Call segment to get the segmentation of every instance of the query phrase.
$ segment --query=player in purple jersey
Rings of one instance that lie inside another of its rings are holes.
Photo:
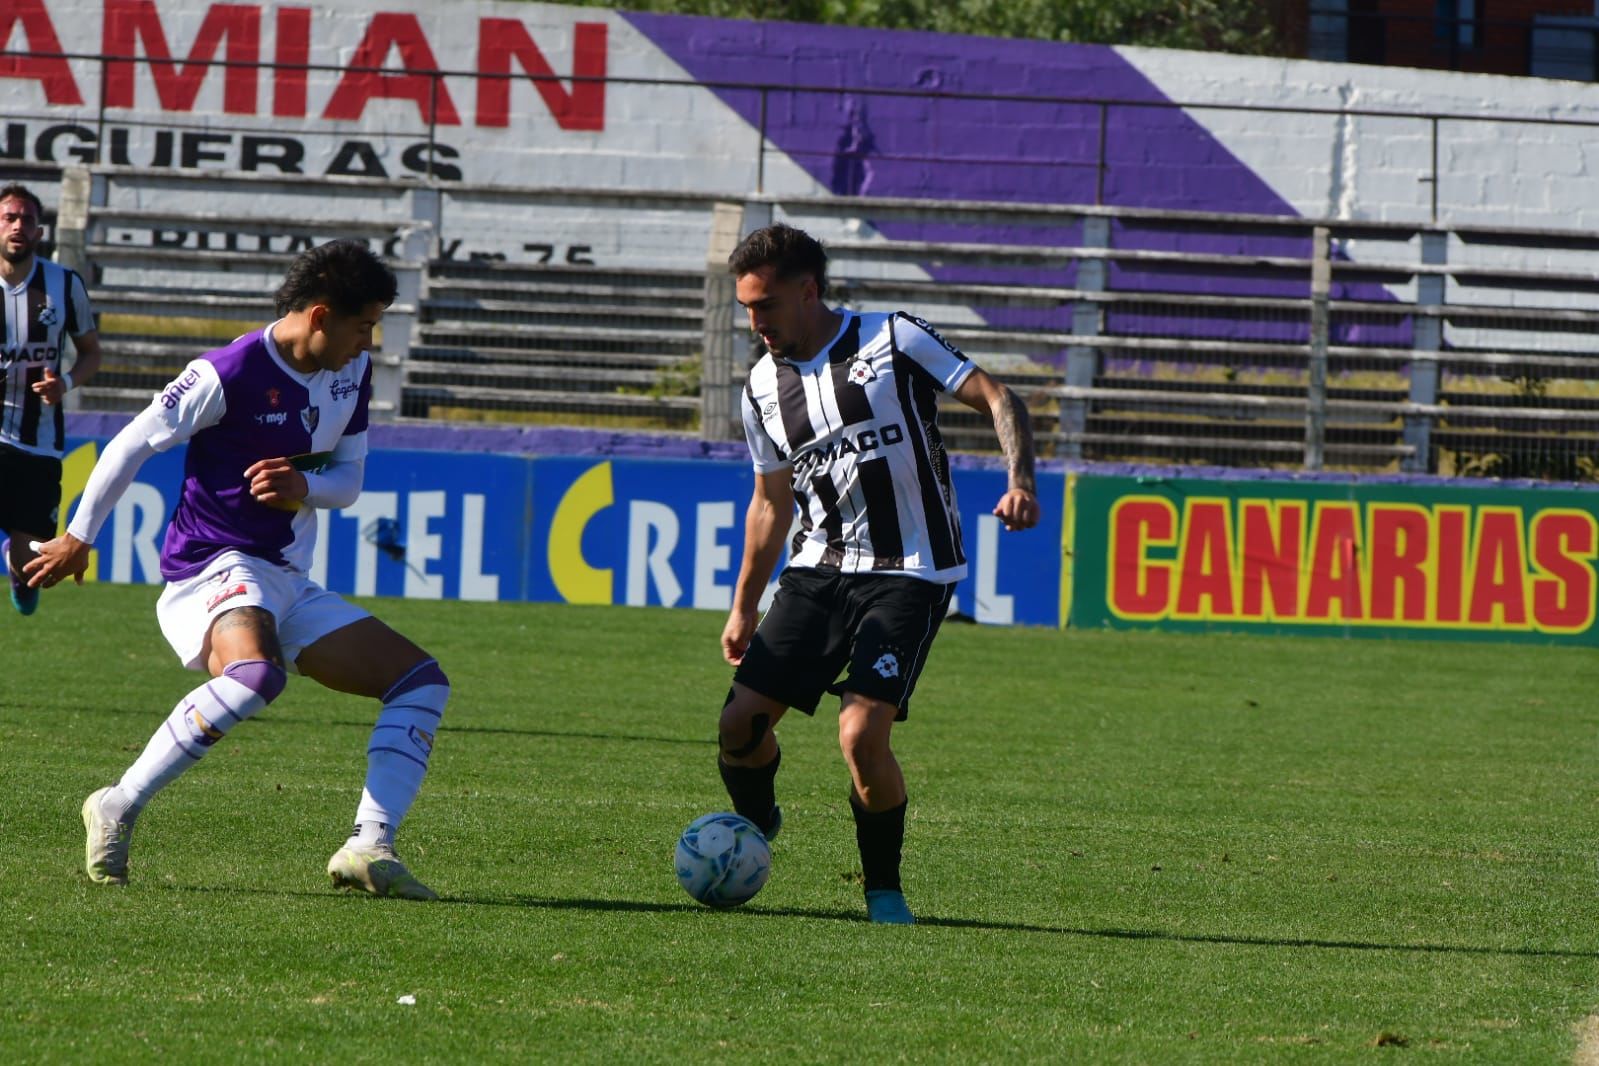
[[[65,434],[62,401],[67,391],[88,381],[99,368],[102,353],[86,288],[79,274],[37,255],[45,233],[42,202],[22,184],[0,186],[0,488],[0,554],[9,569],[11,604],[24,616],[35,612],[40,594],[22,578],[23,567],[34,555],[27,545],[51,536],[57,531]],[[63,368],[64,339],[70,337],[77,354],[69,370]]]
[[[368,749],[367,775],[353,831],[326,868],[334,884],[382,896],[435,899],[394,854],[393,835],[420,790],[450,685],[436,661],[413,642],[309,579],[318,508],[348,507],[360,495],[365,463],[372,333],[396,293],[396,279],[362,242],[336,240],[297,257],[276,295],[279,320],[195,360],[105,447],[65,534],[40,546],[26,569],[31,586],[52,586],[70,576],[81,583],[95,537],[144,460],[187,440],[184,483],[160,556],[166,586],[156,608],[161,629],[187,668],[205,670],[211,678],[183,697],[118,783],[93,792],[83,804],[88,877],[99,883],[126,884],[132,827],[148,800],[206,754],[222,736],[280,695],[290,667],[330,688],[382,701]]]

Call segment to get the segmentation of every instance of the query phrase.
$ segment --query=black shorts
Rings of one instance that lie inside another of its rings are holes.
[[[51,537],[56,534],[61,496],[62,463],[58,458],[31,454],[0,443],[0,530],[23,532]]]
[[[953,594],[953,586],[899,575],[858,574],[792,566],[783,572],[775,599],[760,624],[733,678],[739,685],[813,715],[824,692],[839,695],[847,691],[896,705],[900,721],[906,717],[912,692]]]

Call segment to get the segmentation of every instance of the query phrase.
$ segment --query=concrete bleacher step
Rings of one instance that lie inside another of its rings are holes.
[[[469,366],[412,361],[407,364],[406,387],[423,387],[429,385],[449,385],[490,386],[502,389],[543,388],[561,392],[582,391],[608,392],[619,388],[646,389],[661,387],[664,373],[656,369],[625,369],[581,366],[513,365]]]
[[[628,329],[644,332],[687,328],[700,331],[704,313],[698,308],[647,307],[613,304],[535,304],[517,301],[436,301],[430,297],[424,304],[423,325],[450,324],[482,324],[492,329],[499,329],[507,325],[552,324],[589,326],[602,324],[611,329]]]
[[[407,386],[403,392],[402,413],[411,417],[427,417],[430,410],[437,408],[460,408],[478,410],[504,416],[545,412],[578,415],[645,417],[674,425],[685,425],[698,420],[699,403],[698,397],[659,397],[633,393],[595,394],[591,392],[569,392],[545,389],[510,389],[456,385],[430,384],[416,387]]]
[[[466,347],[523,348],[542,350],[564,347],[576,354],[589,350],[683,356],[697,351],[703,346],[703,336],[700,330],[644,331],[591,327],[579,325],[529,325],[503,324],[491,327],[481,327],[466,323],[434,324],[420,329],[420,344],[426,347]]]
[[[428,301],[440,303],[463,301],[509,301],[538,303],[552,300],[579,304],[614,303],[620,300],[632,305],[699,308],[703,306],[703,283],[691,289],[654,286],[627,286],[575,280],[554,280],[530,282],[518,282],[506,280],[434,280],[430,282]]]
[[[472,365],[502,363],[522,365],[548,364],[555,365],[580,363],[589,366],[641,369],[679,365],[684,357],[678,354],[577,349],[569,347],[528,348],[496,347],[481,345],[464,346],[420,345],[411,350],[410,365],[429,363],[452,365]]]

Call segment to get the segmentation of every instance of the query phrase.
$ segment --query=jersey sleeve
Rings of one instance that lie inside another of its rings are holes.
[[[894,349],[909,358],[945,391],[952,391],[958,388],[975,367],[974,363],[961,351],[945,339],[925,320],[901,312],[895,314],[890,321]]]
[[[756,472],[764,474],[787,468],[790,464],[762,425],[753,395],[747,388],[742,394],[741,411],[746,440]]]
[[[67,293],[67,312],[66,331],[68,335],[75,338],[97,330],[85,282],[81,276],[75,272],[68,272]]]
[[[145,441],[157,452],[165,451],[220,421],[226,411],[226,400],[222,381],[215,367],[207,360],[197,359],[189,363],[182,374],[156,395],[140,420],[145,428]]]

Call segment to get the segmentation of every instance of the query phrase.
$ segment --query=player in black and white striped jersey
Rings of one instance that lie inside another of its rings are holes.
[[[0,186],[0,379],[5,383],[0,398],[0,529],[6,538],[0,548],[10,569],[12,605],[23,614],[32,614],[38,604],[39,589],[29,588],[21,572],[35,554],[28,544],[52,539],[57,533],[65,432],[62,400],[68,390],[87,381],[98,369],[101,357],[97,331],[83,279],[75,272],[36,255],[44,234],[41,199],[21,184]],[[69,372],[61,366],[66,337],[71,337],[78,356]]]
[[[736,810],[771,836],[782,826],[773,786],[781,755],[773,728],[791,706],[812,715],[825,692],[841,696],[839,742],[852,779],[851,800],[864,876],[868,914],[873,921],[906,924],[914,920],[901,889],[900,864],[907,801],[903,776],[889,744],[892,724],[905,718],[917,679],[966,563],[948,460],[937,424],[937,396],[944,391],[991,418],[1008,463],[1009,487],[992,511],[1010,531],[1031,528],[1039,519],[1030,424],[1022,402],[919,319],[905,313],[867,314],[832,309],[826,305],[826,254],[819,242],[802,231],[779,223],[748,235],[729,258],[739,300],[768,350],[752,369],[744,396],[743,421],[756,473],[734,601],[722,638],[724,658],[737,667],[720,722],[719,768]],[[782,550],[797,504],[801,521],[772,606],[757,627],[758,603]]]

